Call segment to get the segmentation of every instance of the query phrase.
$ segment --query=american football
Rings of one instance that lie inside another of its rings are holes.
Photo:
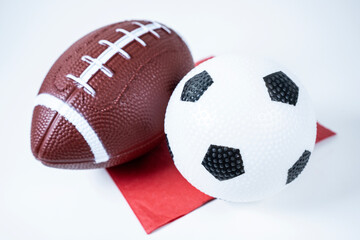
[[[35,157],[45,165],[52,167],[78,169],[109,167],[129,161],[147,152],[161,141],[164,136],[164,120],[165,110],[172,91],[185,74],[194,66],[193,59],[187,46],[181,38],[171,29],[160,23],[147,21],[126,21],[103,27],[90,33],[79,40],[66,50],[54,64],[46,76],[38,94],[33,112],[31,131],[31,148]]]

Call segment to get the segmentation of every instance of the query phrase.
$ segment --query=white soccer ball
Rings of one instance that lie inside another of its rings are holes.
[[[256,201],[277,193],[295,179],[303,170],[307,164],[315,143],[316,133],[316,122],[314,110],[306,90],[298,80],[288,71],[279,66],[261,59],[254,59],[232,55],[226,55],[211,59],[197,66],[186,75],[177,86],[170,99],[167,109],[165,120],[165,131],[172,156],[176,166],[182,175],[195,187],[208,195],[225,200],[239,202]]]

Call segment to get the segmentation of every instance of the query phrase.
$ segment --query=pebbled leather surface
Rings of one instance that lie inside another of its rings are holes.
[[[159,39],[149,33],[139,37],[148,45],[144,47],[134,40],[123,49],[130,55],[132,59],[128,60],[117,54],[104,65],[115,74],[111,78],[105,75],[102,71],[98,71],[88,82],[96,91],[95,98],[76,85],[73,80],[66,78],[67,73],[79,76],[89,64],[81,60],[81,56],[88,55],[94,58],[98,57],[107,47],[97,43],[101,40],[107,40],[113,43],[125,34],[114,31],[118,28],[122,28],[130,32],[139,27],[128,21],[104,27],[90,33],[71,46],[55,63],[47,75],[38,93],[48,93],[57,97],[71,105],[84,116],[97,134],[110,156],[110,160],[105,163],[95,164],[93,155],[88,145],[72,124],[55,112],[41,106],[36,106],[33,115],[31,134],[31,146],[34,156],[48,166],[64,168],[85,168],[108,167],[123,163],[133,159],[145,153],[158,144],[164,136],[163,124],[166,107],[171,94],[176,85],[182,78],[194,65],[192,57],[186,45],[172,29],[170,35],[162,29],[154,30],[160,35]],[[149,22],[143,21],[137,21],[145,24]]]

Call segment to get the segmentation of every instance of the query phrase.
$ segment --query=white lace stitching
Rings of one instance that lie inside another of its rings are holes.
[[[158,38],[160,38],[160,35],[153,30],[142,24],[138,22],[133,22],[133,24],[138,26],[142,28],[147,32],[149,32]]]
[[[154,30],[158,29],[162,29],[169,34],[172,32],[166,27],[156,22],[153,22],[145,25],[138,22],[133,22],[133,24],[140,27],[130,32],[126,30],[122,29],[116,29],[116,32],[120,32],[124,34],[120,39],[113,43],[106,40],[100,40],[99,44],[108,46],[109,47],[96,58],[91,57],[86,55],[81,58],[82,61],[89,63],[89,66],[81,73],[79,77],[75,76],[72,74],[67,74],[66,77],[73,80],[77,83],[79,87],[83,87],[85,91],[95,97],[96,91],[87,83],[97,71],[101,71],[109,77],[113,77],[113,72],[105,66],[106,62],[110,60],[115,54],[119,54],[127,60],[131,59],[131,57],[123,48],[127,45],[133,41],[136,41],[144,47],[148,46],[140,37],[146,34],[146,33],[150,33],[156,37],[160,39],[160,35]]]
[[[73,80],[78,83],[79,88],[80,87],[83,87],[85,91],[92,95],[93,97],[95,94],[95,90],[85,81],[81,78],[75,76],[71,74],[67,74],[66,77]]]
[[[116,32],[121,32],[123,33],[134,40],[135,40],[141,44],[141,45],[145,47],[146,45],[146,43],[138,37],[131,32],[126,31],[128,30],[122,29],[116,29]]]
[[[97,59],[95,59],[89,56],[85,55],[86,56],[82,56],[81,60],[86,62],[90,64],[90,65],[94,64],[95,65],[109,77],[112,77],[113,75],[112,71],[110,70],[102,64],[102,62]]]
[[[122,56],[126,59],[130,59],[131,58],[129,54],[127,52],[120,48],[116,45],[115,44],[110,42],[106,40],[101,40],[100,39],[99,44],[103,45],[107,45],[112,48],[114,49]]]
[[[167,28],[167,27],[156,22],[151,22],[158,28],[160,28],[164,30],[169,34],[171,33],[170,29]]]

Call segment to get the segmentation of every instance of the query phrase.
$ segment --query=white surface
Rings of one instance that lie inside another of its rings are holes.
[[[360,159],[358,150],[360,139],[360,100],[359,96],[360,60],[360,3],[356,1],[303,0],[293,1],[180,1],[120,1],[18,1],[2,0],[0,4],[0,84],[0,146],[1,150],[0,185],[0,239],[144,239],[205,239],[275,239],[358,239],[360,234]],[[175,221],[147,236],[119,191],[104,170],[80,171],[57,170],[46,167],[34,160],[30,151],[29,134],[33,102],[44,76],[61,53],[80,37],[101,26],[129,18],[154,19],[176,29],[189,43],[195,59],[231,51],[258,52],[268,55],[292,69],[307,88],[314,102],[319,120],[327,126],[338,132],[338,136],[316,146],[312,157],[313,165],[288,189],[266,201],[249,204],[232,204],[222,201],[214,201]]]
[[[274,195],[286,187],[294,184],[287,184],[288,172],[299,159],[305,150],[313,152],[316,135],[316,119],[313,105],[306,89],[290,70],[285,69],[281,64],[270,62],[262,58],[232,54],[226,54],[217,56],[201,64],[189,72],[180,82],[175,89],[171,97],[166,111],[165,124],[165,132],[171,148],[175,165],[182,175],[195,187],[210,196],[221,199],[234,202],[244,202],[257,201]],[[233,178],[221,181],[214,177],[202,164],[204,157],[208,150],[210,145],[225,146],[240,150],[244,173]],[[296,105],[274,101],[270,97],[263,78],[279,71],[283,71],[299,89]],[[212,83],[196,102],[181,101],[184,87],[191,78],[205,71],[212,78]],[[312,164],[312,158],[305,168],[304,173]]]

